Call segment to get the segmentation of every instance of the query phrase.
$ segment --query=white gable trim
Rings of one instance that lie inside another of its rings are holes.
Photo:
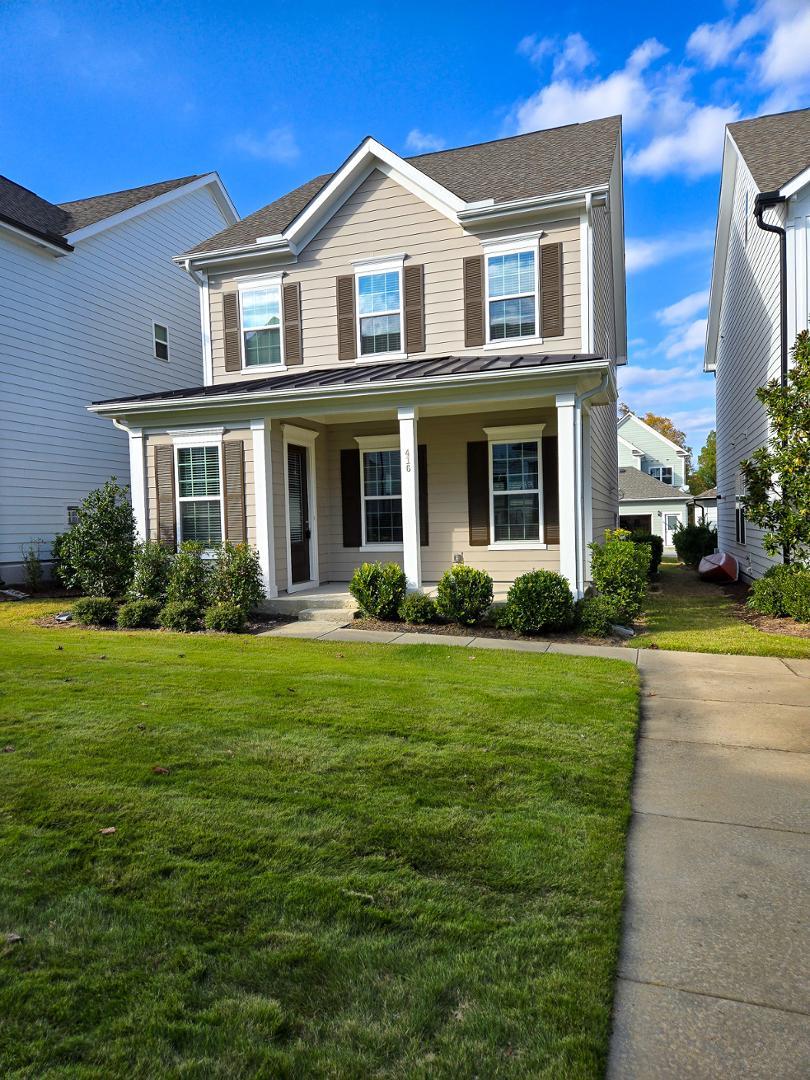
[[[635,446],[619,434],[618,437],[618,442],[627,449],[634,455],[639,456],[643,456],[643,451]]]
[[[680,456],[684,458],[689,456],[687,451],[670,440],[655,428],[648,424],[634,413],[630,412],[623,417],[619,419],[617,427],[621,427],[626,422],[632,419],[657,437],[661,441],[673,450]]]
[[[785,198],[789,198],[797,194],[806,186],[810,184],[810,168],[807,168],[781,188],[779,194]]]
[[[239,215],[217,173],[210,173],[193,181],[138,204],[117,214],[107,217],[67,235],[66,239],[68,243],[73,244],[146,213],[204,187],[211,186],[213,196],[227,225],[231,225],[240,220]]]

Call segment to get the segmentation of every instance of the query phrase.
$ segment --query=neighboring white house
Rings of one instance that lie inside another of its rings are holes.
[[[715,487],[704,491],[694,497],[695,517],[696,523],[711,525],[716,529],[718,520],[717,503],[717,488]]]
[[[687,524],[691,497],[686,486],[688,452],[670,440],[633,413],[628,412],[618,421],[618,444],[620,508],[620,526],[636,531],[648,532],[661,536],[667,549],[673,547],[673,534],[676,528]]]
[[[124,483],[130,482],[127,436],[86,411],[86,403],[97,396],[177,389],[203,377],[200,287],[171,258],[217,230],[239,218],[218,176],[211,172],[58,205],[0,176],[0,574],[8,583],[21,580],[21,548],[36,537],[45,539],[41,556],[48,558],[50,539],[67,528],[73,510],[91,490],[114,474]]]
[[[717,420],[717,492],[719,548],[736,555],[746,578],[760,577],[777,559],[768,556],[763,549],[761,531],[745,519],[742,503],[745,494],[739,465],[768,440],[768,419],[755,391],[770,380],[784,377],[790,365],[790,352],[798,332],[808,328],[810,298],[810,108],[733,123],[726,128],[704,368],[716,376]]]

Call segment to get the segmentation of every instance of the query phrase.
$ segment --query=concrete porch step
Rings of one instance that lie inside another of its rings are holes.
[[[345,623],[350,622],[353,616],[353,609],[347,608],[333,608],[312,607],[300,609],[296,614],[299,621],[312,622],[310,621],[337,623]]]
[[[300,593],[286,594],[266,600],[264,606],[270,613],[300,618],[300,612],[313,610],[330,613],[322,615],[324,619],[337,612],[339,618],[345,621],[356,608],[356,602],[344,587],[321,586],[317,589],[305,590]]]

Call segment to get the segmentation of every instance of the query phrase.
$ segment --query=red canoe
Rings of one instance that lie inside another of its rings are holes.
[[[698,569],[698,573],[703,580],[718,583],[733,583],[737,581],[739,576],[739,566],[738,561],[733,555],[723,552],[718,552],[701,559]]]

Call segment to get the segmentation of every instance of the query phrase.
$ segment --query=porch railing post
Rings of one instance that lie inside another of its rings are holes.
[[[421,589],[421,565],[419,503],[418,493],[419,489],[417,427],[417,408],[413,406],[401,406],[398,410],[401,468],[401,489],[403,532],[403,564],[409,591]]]
[[[572,392],[556,395],[558,447],[559,530],[560,534],[560,572],[567,580],[575,598],[581,596],[578,579],[578,558],[577,500],[579,496],[576,489],[577,467],[576,425],[575,421],[576,395]]]

